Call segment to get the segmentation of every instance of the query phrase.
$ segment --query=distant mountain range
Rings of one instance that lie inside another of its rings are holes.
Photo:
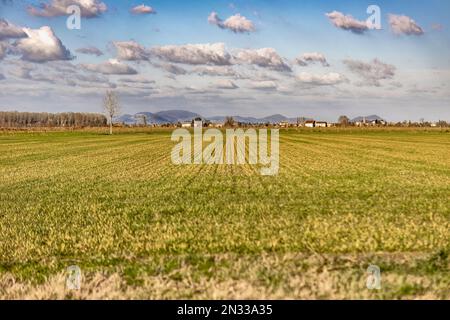
[[[285,121],[292,123],[296,123],[297,122],[297,118],[289,118],[284,116],[280,114],[276,114],[266,117],[262,118],[248,117],[237,116],[233,116],[233,119],[238,122],[247,123],[279,123]],[[224,116],[213,116],[215,117],[211,117],[207,118],[212,122],[224,122],[226,117]]]
[[[215,123],[220,123],[225,121],[226,116],[221,116],[203,117],[199,114],[183,110],[168,110],[154,113],[148,112],[142,112],[132,115],[128,113],[114,119],[114,123],[122,123],[130,125],[143,123],[143,116],[145,116],[148,124],[175,124],[179,122],[188,122],[195,118],[200,117]],[[259,118],[238,116],[240,115],[232,116],[235,121],[243,123],[249,123],[253,124],[260,123],[269,123],[273,124],[283,122],[296,123],[298,118],[289,118],[280,114],[276,114],[267,117]],[[382,118],[376,115],[372,115],[364,117],[362,116],[352,119],[351,122],[361,122],[365,118],[366,121],[383,120]],[[309,118],[304,118],[304,120],[312,120]]]
[[[368,122],[373,122],[371,121],[380,120],[378,121],[385,120],[377,115],[371,115],[369,116],[360,116],[355,118],[350,121],[353,122],[363,122],[364,120]]]
[[[185,122],[190,121],[194,118],[199,117],[206,119],[214,123],[219,123],[225,121],[226,116],[221,116],[203,117],[197,113],[181,110],[169,110],[167,111],[162,111],[154,113],[148,112],[142,112],[132,115],[128,113],[114,119],[114,123],[122,123],[130,125],[143,122],[142,116],[145,116],[148,124],[152,123],[155,124],[174,124],[180,122]],[[279,123],[285,121],[292,123],[296,123],[298,118],[289,118],[280,114],[276,114],[262,118],[233,116],[233,119],[238,122],[247,123]]]
[[[187,111],[181,110],[169,110],[167,111],[162,111],[154,113],[148,112],[143,112],[137,113],[133,115],[129,114],[125,114],[121,116],[114,119],[114,122],[119,123],[124,123],[130,125],[143,122],[142,116],[145,116],[148,124],[174,124],[180,122],[190,121],[194,118],[201,117],[199,114]]]

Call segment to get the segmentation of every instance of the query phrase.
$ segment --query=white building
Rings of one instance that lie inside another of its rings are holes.
[[[305,122],[305,127],[307,127],[314,128],[315,126],[315,121],[313,120],[309,120]]]
[[[282,128],[288,128],[289,126],[289,122],[287,121],[283,121],[279,123],[279,126]]]
[[[203,126],[203,120],[200,118],[195,118],[193,121],[193,127],[196,128],[202,128]]]

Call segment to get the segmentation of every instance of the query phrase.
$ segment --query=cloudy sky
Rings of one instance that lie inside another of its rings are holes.
[[[39,111],[59,112],[66,111],[101,112],[101,98],[108,89],[115,89],[120,97],[124,113],[181,109],[197,112],[205,116],[221,115],[264,116],[277,113],[292,117],[303,116],[335,121],[340,114],[352,116],[377,114],[389,120],[450,120],[450,2],[446,0],[381,0],[377,1],[321,0],[241,0],[231,1],[213,0],[191,1],[161,0],[148,1],[76,0],[0,0],[0,110]],[[68,29],[67,24],[67,6],[77,4],[81,13],[81,29]],[[381,10],[381,30],[373,29],[366,21],[369,15],[366,8],[375,3]]]

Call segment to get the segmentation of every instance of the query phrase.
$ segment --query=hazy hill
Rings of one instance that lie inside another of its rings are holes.
[[[196,117],[200,117],[200,115],[192,112],[181,110],[170,110],[166,111],[162,111],[154,113],[148,112],[141,112],[134,115],[126,114],[119,117],[115,119],[115,123],[135,124],[142,121],[142,117],[141,116],[145,115],[147,119],[147,123],[154,123],[158,124],[173,123],[189,121]]]
[[[279,123],[283,121],[287,121],[291,123],[295,123],[297,122],[297,118],[288,118],[280,114],[276,114],[266,117],[262,118],[248,117],[237,116],[233,116],[233,119],[238,122],[247,123]],[[222,122],[224,121],[226,117],[224,116],[216,116],[207,118],[213,122]]]
[[[376,120],[385,120],[377,115],[371,115],[369,116],[360,116],[355,118],[350,121],[353,122],[362,122],[364,119],[369,122]]]
[[[131,124],[141,123],[142,121],[140,116],[145,115],[147,119],[147,123],[163,124],[168,123],[174,124],[180,122],[190,121],[194,118],[203,116],[189,111],[181,110],[168,110],[154,113],[148,112],[141,112],[134,115],[126,114],[116,118],[114,122],[119,123]],[[283,121],[287,121],[291,123],[296,123],[298,118],[288,118],[280,114],[275,114],[273,115],[261,118],[249,117],[245,117],[237,115],[233,116],[233,117],[236,122],[249,123],[255,124],[256,123],[279,123]],[[226,116],[213,116],[211,117],[206,117],[206,119],[214,123],[223,122],[225,121]]]

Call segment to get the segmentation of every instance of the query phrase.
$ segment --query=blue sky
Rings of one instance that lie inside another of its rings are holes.
[[[125,1],[89,0],[89,10],[103,4],[107,9],[92,17],[81,17],[81,30],[69,30],[66,26],[67,17],[56,10],[69,2],[84,1],[56,0],[43,1],[56,9],[43,16],[30,13],[29,5],[37,7],[41,1],[0,1],[0,17],[10,26],[35,30],[48,25],[54,44],[42,52],[35,48],[46,45],[37,34],[16,38],[2,36],[0,27],[0,44],[7,48],[0,62],[0,110],[67,111],[101,112],[101,98],[107,88],[116,90],[121,98],[124,113],[173,109],[186,109],[208,115],[243,115],[262,116],[279,113],[289,116],[306,116],[333,121],[341,114],[352,116],[376,114],[394,121],[406,119],[450,120],[450,28],[448,21],[450,2],[445,0],[419,1],[414,0],[376,1],[324,0],[230,1],[214,0],[192,1]],[[381,30],[352,29],[367,18],[366,9],[373,3],[381,8]],[[118,46],[129,46],[131,42],[145,51],[145,58],[136,59],[119,55]],[[214,55],[217,49],[221,55],[228,55],[232,58],[223,66],[209,56],[201,64],[195,55],[204,55],[208,55]],[[131,9],[142,4],[157,11],[151,14],[130,13]],[[103,55],[79,53],[78,48],[96,47]],[[234,30],[229,27],[233,23],[250,23],[253,28]],[[114,59],[123,69],[110,71],[109,59]],[[208,16],[215,11],[221,20],[216,23],[208,22]],[[201,45],[223,44],[223,49],[205,47]],[[338,17],[334,20],[325,14],[338,11]],[[189,59],[174,57],[178,52],[189,55]],[[70,54],[61,53],[58,41]],[[172,51],[168,53],[166,46],[171,46]],[[135,72],[123,71],[127,67]],[[297,62],[306,58],[305,64]],[[195,45],[186,49],[185,44]],[[339,25],[343,20],[347,27]]]

